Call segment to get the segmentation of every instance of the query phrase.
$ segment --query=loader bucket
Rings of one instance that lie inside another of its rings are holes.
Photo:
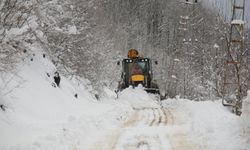
[[[146,88],[145,91],[149,93],[156,94],[160,94],[160,90],[155,88]]]

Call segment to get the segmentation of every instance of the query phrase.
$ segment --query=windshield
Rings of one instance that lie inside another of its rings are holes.
[[[130,66],[128,66],[129,72],[129,76],[134,75],[144,75],[147,69],[146,70],[147,67],[146,62],[135,62],[127,64]]]

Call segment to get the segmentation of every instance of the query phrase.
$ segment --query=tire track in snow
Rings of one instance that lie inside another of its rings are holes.
[[[97,148],[90,150],[168,150],[166,149],[173,150],[195,150],[195,146],[192,143],[187,133],[180,131],[167,133],[167,128],[164,127],[170,127],[170,129],[175,126],[174,121],[174,117],[172,113],[173,112],[166,108],[143,108],[139,109],[135,109],[135,112],[130,118],[119,130],[115,130],[116,134],[111,134],[111,137],[104,140],[103,142],[99,142],[98,145],[103,143],[109,146],[102,146],[102,145]]]
[[[125,130],[119,137],[119,138],[116,143],[112,148],[112,150],[121,150],[119,149],[126,150],[141,150],[139,149],[148,150],[158,150],[156,149],[162,150],[162,143],[164,142],[157,133],[152,135],[147,135],[146,133],[142,133],[131,135],[127,135],[128,133],[126,132],[133,132],[128,130],[130,129],[123,129]],[[136,109],[137,114],[139,115],[137,125],[143,125],[144,126],[149,129],[152,128],[151,130],[153,130],[161,125],[161,124],[166,125],[167,121],[167,116],[165,115],[169,114],[169,112],[164,110],[165,109],[157,108],[144,108],[140,109]],[[136,129],[138,127],[136,126],[132,127]]]
[[[158,125],[160,125],[162,122],[162,115],[164,114],[160,113],[163,111],[161,109],[157,109],[157,111],[159,115]]]
[[[174,125],[174,117],[172,113],[169,109],[163,108],[161,109],[164,117],[164,121],[161,122],[165,125]]]
[[[149,126],[153,126],[153,125],[157,118],[155,117],[157,117],[155,111],[154,107],[153,109],[152,107],[153,118],[150,123]]]

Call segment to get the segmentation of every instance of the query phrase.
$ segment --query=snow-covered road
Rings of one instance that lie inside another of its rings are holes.
[[[108,150],[184,150],[182,149],[189,150],[195,150],[195,147],[191,140],[188,140],[192,138],[186,133],[181,131],[169,134],[168,131],[171,130],[170,128],[178,127],[178,124],[175,125],[174,116],[170,110],[166,108],[158,107],[159,108],[152,107],[154,108],[145,108],[135,109],[134,113],[129,120],[118,129],[115,130],[103,139],[95,143],[93,150],[101,150],[99,149]]]

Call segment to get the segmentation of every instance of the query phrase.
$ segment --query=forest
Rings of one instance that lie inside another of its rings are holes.
[[[230,26],[227,19],[219,8],[213,8],[216,6],[207,7],[200,1],[193,5],[188,5],[180,1],[172,0],[129,0],[125,1],[121,0],[33,0],[0,0],[0,75],[5,84],[0,85],[1,96],[5,87],[9,81],[4,80],[8,72],[15,74],[16,70],[16,65],[23,59],[20,54],[25,53],[32,55],[29,51],[32,45],[43,48],[61,73],[68,77],[75,76],[84,77],[90,80],[95,92],[101,93],[104,86],[108,87],[115,90],[120,77],[121,68],[115,63],[121,59],[125,58],[129,49],[137,49],[144,57],[148,57],[159,62],[157,66],[154,66],[154,74],[162,92],[169,97],[174,97],[178,96],[194,100],[203,100],[221,98],[222,92],[225,60],[227,56],[227,39]],[[247,25],[245,31],[245,39],[244,43],[245,51],[243,58],[244,65],[242,69],[242,83],[245,96],[247,89],[250,89],[250,66],[248,65],[250,60],[249,50],[250,42],[249,38],[250,31]]]

